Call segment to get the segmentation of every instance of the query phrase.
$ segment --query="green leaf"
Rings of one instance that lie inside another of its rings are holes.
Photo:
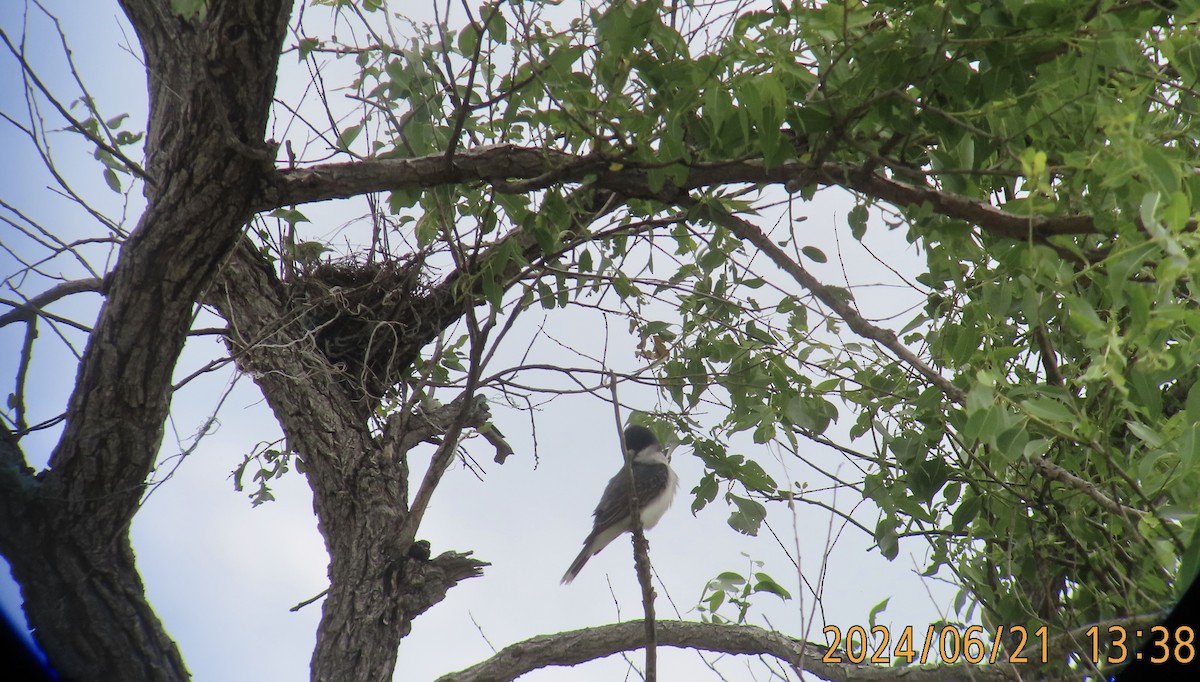
[[[894,518],[885,516],[878,522],[875,530],[874,537],[882,555],[890,561],[895,559],[898,555],[898,535],[896,531],[898,523]]]
[[[418,243],[422,248],[431,244],[437,239],[440,227],[437,219],[431,213],[424,213],[417,219],[415,233]]]
[[[280,219],[294,227],[296,224],[304,222],[311,222],[303,213],[296,209],[292,208],[279,208],[272,211],[268,216]]]
[[[727,495],[727,499],[735,505],[736,509],[729,517],[728,523],[734,530],[750,536],[757,536],[760,526],[766,515],[766,508],[761,504],[755,501],[740,497],[731,493]]]
[[[389,196],[388,202],[389,210],[394,214],[399,213],[405,209],[413,207],[419,202],[423,195],[422,188],[402,188],[393,190]]]
[[[307,37],[299,39],[298,48],[298,61],[303,61],[316,49],[320,47],[321,43],[320,39],[316,38]]]
[[[861,241],[865,235],[869,214],[868,209],[863,204],[858,204],[849,210],[848,221],[852,235],[856,240]]]
[[[870,627],[873,628],[877,625],[877,616],[886,609],[890,600],[890,596],[878,603],[870,610],[868,619]]]
[[[800,250],[806,257],[818,263],[824,263],[828,260],[825,254],[819,249],[813,246],[805,246]]]
[[[1146,227],[1153,233],[1161,229],[1155,230],[1159,227],[1155,216],[1161,196],[1160,192],[1152,191],[1144,194],[1139,207],[1139,216]]]
[[[1037,419],[1048,422],[1063,422],[1068,423],[1076,421],[1078,417],[1068,406],[1052,398],[1039,397],[1022,401],[1020,405],[1024,412]]]
[[[751,460],[747,460],[741,468],[738,474],[738,479],[748,490],[767,493],[774,493],[777,488],[776,484],[772,477],[768,475],[758,462]]]
[[[1181,598],[1183,594],[1188,588],[1200,575],[1200,524],[1196,524],[1189,542],[1180,559],[1178,576],[1175,582],[1175,592],[1176,598]]]
[[[752,592],[766,592],[774,594],[784,600],[792,599],[790,593],[766,573],[759,572],[754,574],[757,581]]]
[[[111,168],[106,168],[103,172],[103,176],[109,188],[116,193],[121,193],[122,189],[120,180],[116,172]]]
[[[473,55],[479,44],[480,36],[480,32],[479,28],[476,24],[472,23],[465,26],[459,33],[457,43],[457,48],[459,53],[465,55]]]
[[[719,489],[716,477],[710,472],[705,474],[697,485],[692,491],[694,498],[691,507],[693,515],[702,509],[708,504],[715,500]]]
[[[503,13],[495,11],[491,8],[481,8],[480,15],[486,17],[490,15],[490,21],[486,24],[485,30],[491,40],[499,44],[504,44],[508,42],[507,23]]]
[[[1139,439],[1151,447],[1161,447],[1163,443],[1163,439],[1155,430],[1150,427],[1138,422],[1130,420],[1125,423],[1130,431]]]
[[[344,150],[348,150],[350,146],[357,138],[361,133],[363,129],[363,124],[359,123],[348,127],[343,130],[338,137],[337,142],[337,148]]]
[[[976,495],[967,493],[952,514],[951,527],[955,532],[964,532],[982,509],[982,499]]]
[[[1179,186],[1180,171],[1177,165],[1169,159],[1162,150],[1155,146],[1147,146],[1142,148],[1142,157],[1151,173],[1151,175],[1161,194],[1169,195],[1177,191]]]

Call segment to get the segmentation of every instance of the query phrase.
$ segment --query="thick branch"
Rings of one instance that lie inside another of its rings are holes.
[[[894,680],[909,682],[945,682],[968,679],[978,682],[997,682],[1016,679],[1008,665],[946,665],[923,668],[900,668],[848,663],[826,663],[822,661],[828,646],[802,642],[779,633],[752,626],[714,624],[679,621],[659,621],[657,628],[658,645],[746,655],[769,655],[826,680],[864,682]],[[441,677],[437,682],[474,682],[511,680],[536,669],[553,666],[573,666],[621,652],[640,649],[645,641],[642,621],[620,623],[536,637],[504,648],[493,657],[471,668]]]
[[[1019,240],[1096,232],[1092,216],[1023,216],[1011,214],[981,201],[928,187],[909,184],[850,166],[828,164],[815,168],[803,162],[789,162],[769,169],[756,159],[692,165],[683,187],[652,190],[646,170],[629,163],[615,165],[594,155],[583,156],[504,143],[460,152],[448,161],[442,153],[413,159],[379,159],[323,165],[280,172],[261,200],[260,210],[395,189],[481,181],[494,183],[508,191],[530,192],[566,182],[580,182],[590,175],[596,187],[612,190],[626,197],[671,200],[680,191],[742,183],[767,184],[807,183],[815,178],[824,183],[838,185],[904,208],[928,203],[943,215],[968,222],[992,234]]]
[[[503,143],[458,152],[449,160],[442,153],[410,159],[374,159],[362,161],[325,164],[308,168],[280,171],[273,185],[265,190],[259,210],[266,210],[291,205],[351,197],[367,193],[414,187],[424,187],[482,181],[502,182],[515,178],[544,178],[543,188],[568,180],[577,180],[602,167],[602,162],[598,159]]]

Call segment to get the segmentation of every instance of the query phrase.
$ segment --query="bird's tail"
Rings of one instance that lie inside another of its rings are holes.
[[[589,542],[585,543],[583,548],[562,577],[560,584],[569,584],[575,579],[589,559],[594,553],[591,546],[590,537]]]

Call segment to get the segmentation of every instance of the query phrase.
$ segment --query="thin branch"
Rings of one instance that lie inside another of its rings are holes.
[[[14,301],[7,299],[0,299],[0,303],[12,306],[12,310],[0,316],[0,328],[14,322],[28,320],[32,314],[46,315],[42,309],[48,304],[70,295],[85,292],[104,292],[105,280],[98,278],[87,278],[63,282],[23,302]]]
[[[1145,513],[1135,508],[1124,506],[1104,494],[1094,484],[1071,473],[1062,467],[1040,456],[1032,456],[1030,461],[1041,475],[1050,480],[1056,481],[1085,494],[1107,511],[1123,516],[1126,510],[1132,511],[1139,515]]]
[[[631,458],[624,436],[624,424],[620,414],[620,404],[617,391],[617,379],[615,373],[610,372],[608,376],[613,409],[622,456],[623,466],[628,479],[630,492],[629,501],[630,523],[636,574],[641,587],[644,614],[645,648],[645,664],[644,677],[647,682],[655,682],[657,678],[657,640],[655,630],[654,590],[650,573],[649,546],[645,535],[641,517],[642,503],[637,494],[637,483],[634,477]]]
[[[1064,386],[1064,378],[1058,365],[1056,354],[1044,324],[1034,326],[1033,332],[1039,348],[1043,367],[1046,373],[1047,383],[1057,386]]]
[[[1095,220],[1090,215],[1048,216],[1041,215],[1021,216],[1009,213],[984,202],[925,186],[914,185],[885,177],[876,173],[867,173],[855,168],[829,164],[821,169],[821,174],[830,182],[903,207],[916,206],[927,203],[942,215],[966,221],[994,234],[1018,240],[1063,235],[1089,234],[1096,232]]]
[[[407,514],[397,534],[399,547],[404,551],[415,541],[416,534],[432,496],[445,472],[454,458],[463,428],[470,426],[478,427],[487,421],[488,410],[486,400],[474,397],[478,383],[478,369],[473,365],[468,377],[466,389],[452,404],[454,417],[442,431],[442,441],[432,458]],[[477,351],[472,347],[472,355]]]
[[[770,258],[772,262],[841,317],[854,332],[885,347],[938,388],[953,401],[960,403],[965,402],[966,394],[945,377],[918,357],[900,341],[893,331],[871,324],[835,289],[820,282],[792,258],[767,235],[751,223],[710,202],[704,204],[692,198],[684,198],[677,203],[696,208],[703,217],[726,229],[739,238],[749,242]]]
[[[450,161],[453,157],[457,148],[459,138],[462,133],[466,119],[472,111],[470,107],[470,100],[479,67],[482,48],[484,43],[487,26],[498,16],[502,3],[496,2],[492,7],[491,12],[479,27],[479,34],[470,63],[467,82],[462,96],[458,96],[451,82],[451,89],[449,93],[456,102],[458,109],[455,116],[454,124],[445,153],[445,160]],[[447,70],[447,78],[452,79],[454,74]],[[443,52],[444,55],[448,58],[448,52]]]
[[[764,500],[779,502],[787,502],[796,501],[824,509],[837,516],[862,531],[869,537],[874,537],[874,531],[853,518],[849,513],[840,510],[832,505],[814,498],[806,497],[793,491],[787,491],[786,493],[774,495],[763,495]]]
[[[229,356],[210,361],[190,374],[174,384],[170,389],[173,392],[180,390],[185,385],[200,376],[217,370],[235,360]]]
[[[81,122],[76,119],[64,108],[38,77],[26,60],[22,52],[18,50],[10,40],[6,32],[0,29],[0,38],[19,62],[26,75],[59,113],[70,124],[73,129],[105,152],[120,160],[130,172],[154,187],[156,185],[140,165],[128,158],[125,154],[96,135],[88,131]]]
[[[32,359],[33,344],[37,336],[37,321],[35,317],[28,322],[20,353],[20,357],[14,393],[10,397],[9,402],[15,412],[15,423],[19,434],[28,431],[28,424],[26,420],[25,391],[25,386]]]

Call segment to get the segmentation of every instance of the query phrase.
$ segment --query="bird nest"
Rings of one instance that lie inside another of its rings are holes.
[[[421,331],[428,287],[422,280],[422,260],[415,259],[360,262],[351,258],[322,263],[294,275],[289,282],[293,312],[314,335],[317,348],[329,363],[339,370],[339,379],[353,399],[376,401],[399,382],[423,343]]]

